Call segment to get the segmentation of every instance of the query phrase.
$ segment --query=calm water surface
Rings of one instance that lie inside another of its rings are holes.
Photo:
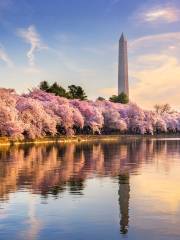
[[[0,147],[0,239],[27,240],[47,240],[51,239],[74,240],[114,240],[119,239],[136,240],[173,240],[180,239],[180,139],[174,139],[146,140],[139,141],[69,144],[56,145],[58,144],[29,146]]]

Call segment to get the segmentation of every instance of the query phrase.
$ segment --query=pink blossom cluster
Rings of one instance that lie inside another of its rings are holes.
[[[30,139],[41,138],[47,136],[56,136],[64,134],[68,135],[83,134],[105,134],[118,133],[141,134],[152,134],[169,132],[170,133],[175,133],[180,131],[180,112],[158,114],[154,111],[148,111],[144,110],[133,103],[125,104],[114,103],[109,101],[90,101],[70,100],[36,89],[27,94],[19,95],[13,90],[1,88],[0,91],[0,136],[6,136],[18,139]]]

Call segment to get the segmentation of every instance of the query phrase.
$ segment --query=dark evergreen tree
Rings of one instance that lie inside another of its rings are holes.
[[[117,103],[127,104],[129,102],[129,98],[123,91],[122,93],[117,96],[118,95],[114,95],[109,98],[110,101]]]
[[[104,101],[106,99],[104,98],[99,96],[97,99],[99,101]]]
[[[53,93],[57,96],[63,97],[67,97],[67,93],[65,89],[62,87],[56,82],[52,84],[49,88],[47,92]]]
[[[68,97],[71,99],[75,99],[86,100],[87,98],[86,94],[85,93],[85,92],[81,86],[71,85],[69,86],[68,87],[69,91],[68,92]]]
[[[46,81],[44,81],[40,83],[39,88],[44,91],[55,94],[56,96],[65,97],[71,99],[75,99],[86,100],[87,98],[85,92],[81,86],[72,85],[68,86],[68,91],[62,87],[56,82],[55,82],[51,85]]]
[[[47,92],[49,88],[50,87],[48,82],[46,81],[42,81],[40,84],[39,88],[43,91],[46,91]]]

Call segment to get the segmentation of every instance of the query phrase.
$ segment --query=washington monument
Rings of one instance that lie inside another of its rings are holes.
[[[119,56],[118,73],[118,95],[122,93],[123,91],[128,97],[129,95],[129,89],[128,72],[128,59],[127,46],[127,42],[126,37],[125,39],[123,32],[122,34],[119,41]]]

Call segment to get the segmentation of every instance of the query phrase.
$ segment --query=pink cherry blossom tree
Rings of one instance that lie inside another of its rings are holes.
[[[14,90],[10,89],[5,89],[1,88],[0,91],[0,135],[2,136],[6,136],[16,138],[23,138],[22,131],[23,133],[23,123],[19,117],[18,111],[16,108],[16,104],[18,97]]]
[[[57,123],[56,118],[53,117],[45,111],[43,105],[37,100],[31,98],[19,97],[16,104],[16,107],[19,112],[19,116],[24,126],[23,132],[26,136],[27,137],[32,139],[37,138],[43,137],[47,135],[52,135],[52,136],[56,134],[56,125]]]

